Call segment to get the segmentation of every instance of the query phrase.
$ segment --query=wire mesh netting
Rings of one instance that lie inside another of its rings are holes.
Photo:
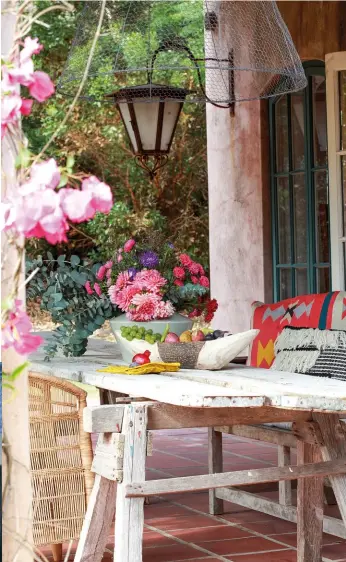
[[[69,96],[75,95],[86,71],[89,55],[96,31],[103,13],[101,31],[97,41],[81,96],[85,99],[114,102],[114,93],[125,88],[143,85],[150,86],[132,94],[140,101],[156,101],[160,95],[193,102],[209,101],[216,104],[227,105],[236,101],[258,99],[298,90],[306,87],[306,80],[302,65],[287,28],[275,3],[271,1],[185,0],[109,0],[87,2],[81,15],[70,54],[58,86],[60,92]],[[125,92],[120,92],[116,101],[121,102],[126,100]]]

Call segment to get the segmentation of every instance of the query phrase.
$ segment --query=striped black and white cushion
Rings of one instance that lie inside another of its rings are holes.
[[[316,361],[315,365],[308,370],[306,374],[315,376],[333,378],[346,381],[346,348],[340,348],[336,349],[328,348],[321,351],[319,356]]]

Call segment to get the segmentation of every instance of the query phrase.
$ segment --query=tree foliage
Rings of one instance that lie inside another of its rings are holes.
[[[145,172],[137,167],[133,159],[122,123],[115,107],[111,105],[80,100],[69,122],[59,134],[54,145],[50,147],[48,153],[64,164],[68,154],[73,153],[75,157],[75,171],[94,174],[111,186],[114,194],[115,206],[108,216],[98,216],[87,224],[71,227],[69,244],[50,249],[54,255],[76,253],[82,257],[91,256],[95,259],[103,259],[114,253],[119,239],[127,235],[135,235],[137,231],[144,227],[156,228],[175,240],[176,247],[187,251],[205,266],[208,266],[208,212],[205,123],[205,109],[203,105],[185,104],[176,132],[168,163],[151,183]],[[43,18],[48,27],[38,26],[32,30],[32,36],[38,35],[45,48],[36,58],[36,64],[44,70],[57,82],[69,53],[76,26],[77,17],[84,3],[75,1],[75,12],[50,12]],[[37,105],[24,125],[30,148],[34,153],[38,153],[50,136],[54,132],[66,113],[70,100],[58,93],[45,104]],[[179,27],[179,13],[174,12],[173,5],[171,23],[160,19],[159,3],[157,3],[156,25],[159,34],[166,34]],[[47,245],[41,241],[32,241],[27,247],[30,256],[47,250]],[[40,0],[36,2],[41,9],[51,5],[50,1]],[[203,39],[203,28],[199,31]],[[137,2],[142,8],[145,3]]]

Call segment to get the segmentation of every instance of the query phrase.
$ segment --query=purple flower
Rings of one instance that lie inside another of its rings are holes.
[[[138,271],[135,267],[131,267],[128,269],[128,273],[130,277],[131,282],[133,280],[135,276]]]
[[[147,268],[150,269],[157,267],[159,263],[159,259],[158,255],[154,252],[150,250],[144,252],[140,255],[139,260],[141,264],[142,265]]]
[[[171,248],[172,249],[174,249],[174,247],[173,243],[169,242],[167,242],[167,246]]]

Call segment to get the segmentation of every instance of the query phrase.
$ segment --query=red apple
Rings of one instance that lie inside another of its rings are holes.
[[[205,339],[205,337],[202,331],[200,330],[198,330],[198,331],[192,334],[192,340],[193,342],[204,341]]]
[[[172,332],[168,333],[165,339],[164,343],[179,343],[179,336],[178,336],[174,333],[170,333]]]

